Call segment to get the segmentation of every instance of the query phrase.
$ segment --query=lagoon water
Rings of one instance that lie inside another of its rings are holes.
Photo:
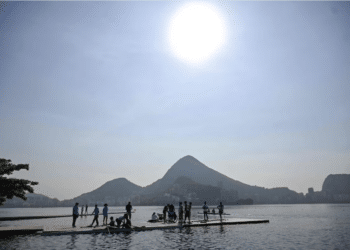
[[[231,214],[226,218],[270,219],[270,223],[256,224],[200,227],[181,229],[170,229],[127,233],[48,236],[31,235],[27,236],[15,236],[8,238],[0,238],[0,249],[24,249],[28,250],[35,249],[350,249],[350,204],[295,204],[291,205],[263,205],[241,206],[225,206],[225,212]],[[0,217],[71,214],[73,208],[0,208]],[[0,222],[0,227],[22,225],[44,226],[45,228],[70,226],[72,222],[71,218],[47,219],[15,221],[8,221]],[[139,225],[150,219],[152,212],[162,212],[162,207],[155,207],[133,207],[137,210],[132,216],[132,222]],[[91,224],[92,216],[82,216],[77,221],[77,226],[85,226]],[[192,213],[192,219],[202,218],[203,215],[197,214],[200,208],[194,207]],[[110,207],[108,211],[113,212],[125,211],[123,207]],[[100,224],[102,221],[102,216],[100,216]],[[89,207],[91,213],[93,208]]]

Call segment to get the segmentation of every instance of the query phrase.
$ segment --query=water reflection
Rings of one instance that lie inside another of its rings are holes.
[[[203,233],[206,234],[209,232],[209,227],[208,226],[204,226],[203,229]]]
[[[76,241],[78,237],[78,235],[74,234],[72,236],[71,234],[70,240],[66,245],[67,249],[73,249],[77,246],[74,245],[76,245]]]
[[[92,237],[91,236],[90,246],[95,247],[96,245],[97,238],[97,234],[93,234],[91,235]]]
[[[223,225],[220,225],[220,232],[221,234],[225,234],[225,230]]]
[[[120,241],[117,243],[119,248],[120,246],[123,249],[128,249],[130,245],[132,240],[132,235],[134,235],[130,232],[123,232],[125,233],[121,233],[117,236],[121,236],[120,237],[122,241],[122,244],[120,244]]]

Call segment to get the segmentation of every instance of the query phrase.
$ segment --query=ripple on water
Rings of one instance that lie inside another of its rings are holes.
[[[190,248],[201,249],[287,249],[350,249],[350,205],[321,204],[317,205],[289,205],[237,206],[227,207],[227,212],[233,214],[238,218],[250,217],[259,218],[267,218],[271,222],[267,224],[259,224],[203,227],[159,230],[128,233],[102,234],[47,236],[18,236],[4,239],[0,239],[0,249],[24,249],[28,250],[41,249],[160,249],[186,249]],[[138,213],[133,216],[133,221],[142,221],[153,212],[162,209],[157,207],[142,207],[137,209]],[[71,225],[71,219],[64,218],[52,220],[36,220],[25,222],[35,225],[45,222],[49,225]],[[91,217],[79,218],[78,227],[91,223]]]

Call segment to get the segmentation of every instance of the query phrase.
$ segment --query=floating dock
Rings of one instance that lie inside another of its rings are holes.
[[[7,221],[24,220],[41,219],[62,218],[60,217],[72,217],[72,214],[68,215],[53,215],[35,216],[26,216],[8,217],[0,217],[0,221]],[[111,212],[113,213],[108,213],[111,214],[124,214],[127,212]],[[87,216],[93,216],[93,214],[86,214],[88,215],[82,214],[84,215],[79,215],[80,217]],[[134,213],[133,211],[132,213]]]
[[[246,224],[250,224],[269,223],[269,220],[255,219],[241,219],[237,218],[235,219],[223,219],[222,221],[218,220],[200,221],[194,221],[190,223],[165,223],[161,222],[153,223],[149,223],[145,226],[137,226],[135,225],[130,229],[121,228],[105,226],[93,227],[78,227],[74,228],[70,227],[60,228],[54,228],[46,229],[42,227],[6,227],[0,228],[1,235],[5,236],[25,234],[38,234],[43,236],[58,235],[85,234],[108,233],[114,233],[127,232],[138,231],[159,230],[179,228],[179,229],[186,228],[195,227],[218,226],[231,225]]]
[[[15,226],[13,227],[0,227],[0,238],[14,235],[18,235],[33,234],[44,231],[44,227],[40,226],[21,226],[19,227]]]

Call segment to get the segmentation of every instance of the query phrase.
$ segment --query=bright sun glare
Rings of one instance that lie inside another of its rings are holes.
[[[169,35],[169,41],[172,49],[176,56],[187,62],[197,64],[205,61],[211,57],[223,44],[225,39],[225,33],[224,22],[214,7],[206,3],[190,3],[185,5],[176,12],[170,24]]]

